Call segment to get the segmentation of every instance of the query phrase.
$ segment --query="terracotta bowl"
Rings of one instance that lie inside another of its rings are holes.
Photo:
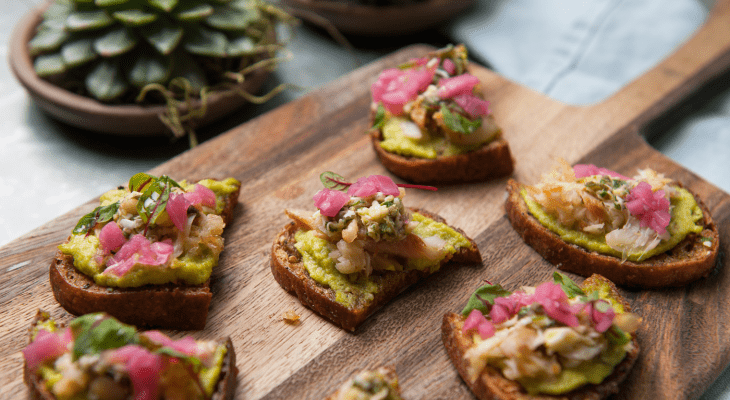
[[[300,11],[297,15],[306,21],[306,13],[310,12],[324,18],[333,24],[341,33],[365,36],[384,36],[403,35],[418,32],[444,21],[472,5],[475,0],[429,0],[405,5],[383,6],[366,6],[344,1],[328,0],[282,0],[282,4],[287,5],[295,11]]]
[[[108,105],[87,97],[81,96],[54,85],[38,77],[34,71],[32,59],[29,53],[27,44],[35,33],[36,26],[41,22],[43,7],[33,10],[22,19],[14,29],[9,46],[9,61],[12,71],[39,107],[54,118],[73,126],[97,132],[109,134],[134,136],[171,134],[169,130],[161,121],[159,117],[165,110],[165,106],[121,105]],[[209,96],[206,115],[196,122],[196,126],[202,126],[226,115],[245,104],[246,100],[235,94],[217,94]],[[246,76],[246,80],[238,86],[252,94],[262,86],[269,73],[263,70],[258,70]]]

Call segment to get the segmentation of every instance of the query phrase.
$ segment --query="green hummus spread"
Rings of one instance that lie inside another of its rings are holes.
[[[671,249],[684,239],[689,233],[700,233],[704,227],[696,223],[703,218],[703,213],[691,193],[684,189],[676,187],[678,195],[671,199],[671,220],[667,230],[671,236],[668,240],[663,240],[654,249],[641,253],[630,253],[625,256],[630,261],[638,262]],[[604,235],[593,235],[580,231],[567,228],[558,222],[557,218],[545,212],[543,208],[523,189],[520,194],[526,203],[531,214],[544,226],[560,236],[562,240],[582,247],[592,251],[617,257],[622,257],[622,253],[608,246]]]
[[[484,142],[480,144],[468,146],[463,146],[452,144],[444,136],[426,135],[421,139],[415,139],[405,136],[400,124],[409,120],[408,119],[393,116],[386,120],[382,128],[383,136],[383,140],[380,144],[383,149],[392,153],[419,158],[434,159],[440,156],[451,156],[466,153],[477,149],[482,146]],[[495,130],[495,134],[485,140],[485,142],[492,141],[498,132]]]
[[[334,244],[315,236],[313,231],[305,231],[299,230],[295,235],[296,242],[295,246],[301,255],[303,263],[311,278],[320,284],[335,290],[337,302],[349,308],[356,308],[364,306],[371,302],[382,286],[383,280],[375,276],[365,277],[360,274],[344,274],[335,269],[335,261],[329,255],[335,248]],[[421,223],[412,232],[418,236],[424,238],[437,235],[446,241],[445,250],[443,257],[454,253],[459,249],[464,247],[468,248],[472,246],[470,241],[447,225],[433,220],[417,213],[412,213],[412,219]],[[424,259],[409,260],[406,269],[428,270],[431,274],[439,269],[441,260],[431,261]]]

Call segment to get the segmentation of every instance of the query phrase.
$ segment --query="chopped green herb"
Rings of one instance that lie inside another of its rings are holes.
[[[137,210],[141,218],[147,225],[154,224],[156,220],[163,212],[173,188],[180,188],[181,187],[177,182],[165,175],[150,181],[145,181],[139,188],[144,190],[137,204]],[[130,189],[132,186],[132,180],[130,180]]]
[[[486,284],[477,289],[471,296],[467,303],[466,307],[462,311],[462,315],[466,316],[474,309],[478,309],[484,314],[489,313],[489,308],[487,305],[491,306],[494,302],[494,299],[498,297],[504,297],[508,296],[512,293],[504,289],[499,285]]]
[[[88,314],[71,321],[70,326],[76,338],[74,343],[73,354],[75,360],[83,355],[90,354],[98,354],[104,350],[118,348],[128,344],[136,344],[139,340],[134,327],[129,325],[123,324],[115,319],[111,318],[104,314]]]
[[[560,285],[564,292],[571,298],[578,296],[586,296],[582,289],[571,279],[568,276],[556,271],[553,274],[553,279],[555,283]]]
[[[326,188],[345,192],[351,185],[351,183],[347,182],[345,178],[340,175],[330,171],[325,171],[320,176],[320,180],[324,186]]]
[[[482,125],[482,119],[478,118],[474,120],[471,120],[457,113],[453,113],[446,105],[442,105],[440,110],[443,116],[444,122],[448,128],[455,132],[466,134],[471,134]]]
[[[110,204],[106,206],[100,206],[94,209],[93,211],[81,218],[72,232],[75,234],[83,234],[87,233],[98,223],[104,223],[111,220],[118,210],[120,203],[116,202],[117,203]]]
[[[379,102],[377,109],[374,119],[374,122],[372,127],[376,129],[381,129],[385,123],[386,119],[385,118],[386,115],[384,106],[380,103]]]

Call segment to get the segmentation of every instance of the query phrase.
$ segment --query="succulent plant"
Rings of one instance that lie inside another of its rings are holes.
[[[165,96],[187,97],[192,93],[196,93],[242,80],[244,74],[255,68],[271,68],[273,57],[279,46],[273,33],[276,23],[290,19],[284,12],[263,0],[55,0],[43,14],[43,19],[29,45],[36,74],[73,92],[105,102],[117,103],[152,102],[148,93],[156,90]],[[156,101],[166,102],[158,95]]]

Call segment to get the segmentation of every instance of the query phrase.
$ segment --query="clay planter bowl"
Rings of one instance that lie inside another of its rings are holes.
[[[108,134],[134,136],[171,134],[169,130],[158,117],[166,111],[164,105],[108,105],[87,97],[81,96],[54,85],[38,77],[33,69],[33,62],[28,50],[28,43],[34,35],[36,26],[41,22],[44,8],[40,7],[33,10],[22,18],[14,29],[9,46],[9,61],[12,71],[39,107],[54,118],[73,126],[89,130]],[[202,126],[228,114],[247,102],[242,97],[234,94],[213,94],[208,97],[205,117],[196,120],[196,126]],[[269,75],[266,70],[258,70],[246,76],[245,81],[238,86],[250,93],[255,93]]]
[[[365,6],[346,1],[324,0],[282,0],[282,4],[286,5],[296,12],[297,16],[305,20],[307,19],[307,13],[313,13],[331,22],[341,33],[365,36],[390,36],[410,34],[424,30],[444,21],[472,5],[475,0],[430,0],[404,5],[382,6]]]

